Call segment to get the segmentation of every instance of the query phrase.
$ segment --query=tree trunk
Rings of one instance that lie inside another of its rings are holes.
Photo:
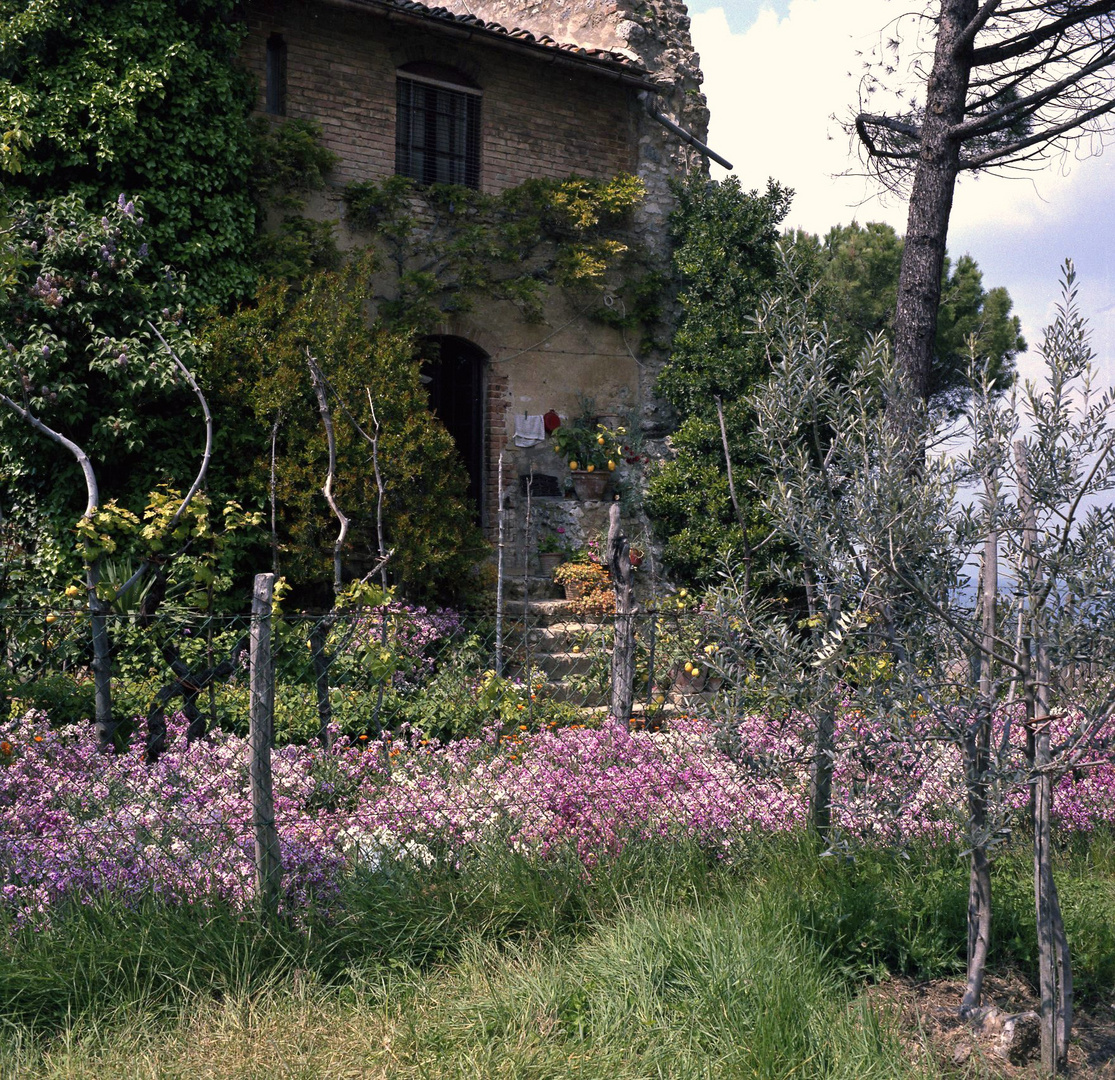
[[[968,911],[967,983],[960,1010],[961,1016],[966,1016],[980,1006],[991,935],[991,871],[987,848],[988,806],[988,774],[994,695],[993,659],[996,637],[998,532],[992,526],[986,539],[981,575],[982,643],[979,659],[979,703],[976,717],[967,729],[964,747],[971,851]],[[994,519],[996,509],[995,484],[991,479],[985,479],[989,511]]]
[[[929,398],[946,241],[959,162],[960,142],[948,132],[963,120],[972,60],[971,46],[956,50],[961,32],[977,13],[978,0],[942,0],[932,72],[928,81],[926,106],[909,204],[908,220],[899,281],[895,319],[895,360],[910,401]],[[888,413],[901,430],[912,431],[910,402],[891,402]]]
[[[277,912],[280,898],[282,873],[281,853],[275,818],[271,763],[274,715],[274,667],[271,646],[271,611],[274,581],[273,574],[260,574],[255,577],[252,606],[252,622],[250,636],[250,783],[258,893],[263,913],[273,915]]]
[[[835,713],[829,703],[819,708],[814,735],[813,760],[811,766],[809,790],[808,794],[811,824],[819,836],[827,841],[831,827],[832,784],[835,740]]]
[[[148,763],[156,762],[166,748],[166,705],[177,696],[181,696],[183,701],[182,712],[190,722],[187,731],[187,745],[201,738],[206,734],[206,722],[197,706],[197,699],[202,690],[209,689],[212,693],[217,682],[227,680],[235,673],[242,654],[250,643],[246,637],[237,642],[226,659],[220,663],[192,672],[171,643],[165,643],[161,649],[174,678],[159,690],[148,712],[146,724],[147,728],[146,759]]]
[[[1044,638],[1043,610],[1039,604],[1040,566],[1035,548],[1036,518],[1030,489],[1024,443],[1015,442],[1020,509],[1025,530],[1023,548],[1029,575],[1029,626],[1034,660],[1031,673],[1027,672],[1026,699],[1028,714],[1028,743],[1033,749],[1031,784],[1035,910],[1039,960],[1039,988],[1041,1003],[1041,1066],[1051,1076],[1065,1069],[1073,1016],[1073,996],[1071,960],[1052,871],[1052,833],[1053,775],[1051,769],[1051,664]]]
[[[612,670],[611,712],[615,723],[624,729],[628,727],[632,713],[634,698],[635,666],[634,625],[636,608],[633,590],[633,574],[630,558],[629,542],[620,529],[620,506],[614,501],[609,510],[608,559],[616,596],[616,607]]]
[[[326,642],[329,631],[335,620],[335,613],[315,622],[310,634],[310,642],[319,720],[319,738],[325,750],[332,750],[332,713],[330,696],[329,671],[332,658],[326,651]]]
[[[115,725],[112,715],[111,692],[111,649],[107,626],[108,605],[97,596],[97,588],[100,582],[100,556],[90,559],[85,555],[85,571],[93,650],[94,696],[95,711],[94,726],[99,748],[103,753],[113,748]],[[34,429],[63,447],[73,455],[82,472],[86,486],[87,502],[83,517],[92,523],[100,502],[98,481],[91,460],[82,447],[61,433],[51,428],[33,415],[28,407],[21,406],[0,392],[0,402],[21,417]]]
[[[1035,725],[1034,842],[1035,909],[1039,950],[1039,988],[1041,1000],[1041,1057],[1043,1070],[1051,1076],[1063,1071],[1067,1065],[1068,1038],[1071,1032],[1073,1004],[1071,962],[1052,869],[1052,839],[1053,775],[1049,768],[1051,761],[1051,741],[1049,727],[1049,689],[1050,665],[1046,649],[1039,643],[1037,657],[1037,697],[1039,712]]]
[[[112,715],[111,682],[111,646],[107,626],[107,605],[97,597],[96,590],[99,580],[99,559],[86,564],[86,582],[88,594],[93,652],[94,696],[95,713],[94,726],[99,750],[105,753],[113,749],[116,725]]]

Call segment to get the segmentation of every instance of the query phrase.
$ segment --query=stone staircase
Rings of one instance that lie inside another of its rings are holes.
[[[592,715],[607,714],[610,701],[610,620],[583,619],[571,613],[568,601],[551,599],[530,601],[512,600],[505,606],[506,672],[512,677],[533,678],[536,685],[541,681],[540,695],[554,701],[571,703]],[[647,706],[645,685],[636,685],[633,718],[640,719],[652,715],[660,718],[679,712],[681,704],[676,697]]]
[[[509,675],[542,680],[541,693],[551,700],[571,703],[589,709],[606,708],[610,695],[608,684],[608,653],[604,635],[607,626],[603,622],[580,619],[571,613],[566,600],[517,601],[507,604],[507,662]]]

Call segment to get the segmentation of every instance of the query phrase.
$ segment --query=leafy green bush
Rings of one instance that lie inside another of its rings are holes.
[[[369,439],[379,424],[378,461],[384,485],[383,517],[386,546],[394,552],[388,569],[410,597],[458,592],[469,584],[486,549],[467,500],[467,479],[451,436],[430,411],[410,337],[367,324],[365,307],[375,263],[367,253],[337,272],[319,272],[298,288],[274,281],[261,286],[256,305],[210,323],[204,332],[209,350],[201,365],[216,414],[227,421],[218,427],[212,486],[235,494],[244,505],[266,505],[270,492],[272,428],[276,437],[275,484],[278,553],[283,572],[305,590],[316,585],[320,594],[332,577],[332,548],[338,525],[320,494],[328,463],[325,435],[306,360],[308,349],[328,380],[337,441],[338,471],[334,494],[352,521],[345,557],[369,564],[378,557],[377,493]]]
[[[18,127],[28,139],[21,172],[9,185],[12,196],[39,200],[72,193],[97,205],[124,191],[147,204],[152,257],[160,264],[168,261],[191,278],[191,304],[222,303],[249,292],[255,278],[251,250],[258,215],[249,182],[254,144],[248,116],[254,95],[251,78],[237,63],[245,25],[232,18],[233,0],[64,0],[33,8],[18,0],[0,2],[0,38],[5,42],[0,94],[3,129]]]

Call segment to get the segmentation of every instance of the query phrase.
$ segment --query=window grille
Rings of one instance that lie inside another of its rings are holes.
[[[396,173],[410,177],[422,184],[443,183],[479,188],[480,94],[476,91],[431,79],[400,74],[397,80],[396,148]]]

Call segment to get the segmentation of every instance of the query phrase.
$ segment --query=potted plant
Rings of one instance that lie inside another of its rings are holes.
[[[623,433],[622,429],[612,430],[599,424],[591,424],[585,417],[558,428],[553,435],[554,451],[568,463],[577,497],[583,501],[599,501],[606,493],[611,474],[621,459],[621,445],[616,437]]]
[[[554,580],[565,588],[566,598],[572,600],[580,599],[590,592],[605,588],[610,589],[610,578],[605,567],[595,562],[586,560],[582,561],[565,561],[553,571]]]
[[[551,576],[558,566],[564,562],[568,554],[569,549],[564,539],[564,528],[558,527],[554,532],[548,533],[543,537],[538,546],[538,555],[542,571],[547,576]]]

